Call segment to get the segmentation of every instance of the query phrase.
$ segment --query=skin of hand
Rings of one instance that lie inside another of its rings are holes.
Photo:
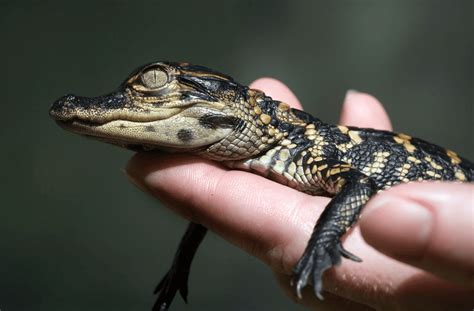
[[[273,270],[277,280],[290,298],[315,310],[367,310],[373,308],[387,310],[472,310],[474,302],[474,186],[470,184],[431,182],[399,185],[377,194],[365,207],[360,220],[344,237],[343,242],[345,248],[363,259],[362,264],[343,259],[341,265],[326,272],[324,276],[324,302],[316,299],[310,286],[304,288],[302,301],[297,299],[290,284],[293,267],[303,252],[317,219],[330,199],[308,195],[248,172],[229,170],[219,164],[190,155],[172,154],[136,154],[127,165],[126,171],[133,183],[143,190],[150,193],[183,217],[203,225],[263,261]],[[381,104],[373,96],[349,90],[343,104],[340,124],[391,130],[390,120]],[[283,83],[270,78],[261,78],[249,87],[263,90],[267,95],[301,109],[298,99]]]

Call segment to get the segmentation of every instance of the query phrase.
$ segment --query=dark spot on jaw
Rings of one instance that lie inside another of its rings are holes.
[[[156,132],[156,130],[153,126],[149,125],[145,127],[145,131],[150,132]]]
[[[193,138],[193,134],[191,130],[189,129],[180,129],[177,135],[178,139],[179,139],[184,142],[188,142],[192,140]]]
[[[127,127],[123,124],[120,124],[119,127],[120,129],[124,129]]]

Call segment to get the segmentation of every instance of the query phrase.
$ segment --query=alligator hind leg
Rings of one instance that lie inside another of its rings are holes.
[[[330,202],[320,217],[304,252],[294,269],[294,284],[297,296],[301,299],[301,291],[307,284],[310,277],[313,284],[314,291],[317,297],[322,300],[322,276],[324,272],[331,267],[337,265],[341,262],[341,256],[356,261],[362,261],[358,257],[352,254],[343,248],[340,239],[343,235],[357,219],[361,209],[369,199],[376,191],[374,184],[371,179],[366,176],[356,172],[350,172],[338,178],[344,178],[345,182],[339,192]]]
[[[178,290],[186,303],[188,290],[187,284],[190,271],[190,267],[194,256],[208,229],[199,224],[194,223],[190,223],[181,241],[175,254],[171,268],[166,274],[157,286],[154,292],[155,294],[160,293],[153,308],[153,311],[161,311],[168,310]]]

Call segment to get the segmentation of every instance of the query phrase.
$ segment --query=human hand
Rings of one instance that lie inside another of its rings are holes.
[[[325,298],[323,302],[316,299],[309,287],[304,290],[302,303],[317,310],[349,309],[354,310],[365,309],[369,306],[379,309],[415,309],[420,306],[434,310],[444,307],[472,307],[474,294],[473,286],[474,254],[473,240],[469,234],[474,229],[473,208],[473,186],[443,183],[434,184],[426,183],[398,186],[378,195],[370,201],[362,216],[360,227],[356,225],[345,237],[344,247],[363,259],[362,264],[344,260],[341,266],[330,270],[324,276]],[[127,166],[127,172],[137,185],[147,190],[187,219],[202,224],[263,261],[270,266],[285,291],[295,300],[294,291],[289,285],[293,266],[302,254],[317,219],[328,202],[328,198],[310,196],[247,172],[229,170],[216,163],[188,155],[166,154],[158,155],[136,154]],[[383,108],[377,100],[366,94],[349,92],[344,103],[341,119],[342,124],[391,130],[390,122]],[[250,86],[260,89],[273,98],[284,101],[296,108],[302,108],[297,99],[286,86],[272,79],[259,79]],[[429,229],[414,222],[421,217],[433,220]],[[370,244],[396,259],[385,256],[367,244],[362,237],[361,232]],[[422,210],[408,207],[415,202],[422,205]],[[429,242],[423,242],[423,238],[429,238]],[[442,277],[437,278],[430,271]]]

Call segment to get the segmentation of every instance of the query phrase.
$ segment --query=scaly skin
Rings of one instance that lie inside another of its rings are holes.
[[[95,98],[88,98],[66,95],[53,104],[50,114],[62,127],[73,132],[138,151],[159,150],[190,153],[221,162],[231,168],[250,171],[309,194],[333,197],[318,221],[304,253],[294,269],[294,284],[298,297],[311,278],[316,296],[322,299],[322,273],[340,262],[341,256],[356,261],[362,260],[342,247],[341,237],[355,222],[363,207],[371,197],[379,191],[400,183],[429,180],[473,181],[474,165],[453,152],[408,135],[363,128],[329,125],[300,110],[290,108],[287,104],[274,100],[263,93],[238,84],[230,77],[203,67],[182,63],[163,62],[145,65],[132,73],[115,93]],[[187,282],[192,259],[207,230],[200,225],[191,223],[182,240],[170,270],[155,289],[159,295],[153,310],[167,310],[178,290],[186,301]]]

